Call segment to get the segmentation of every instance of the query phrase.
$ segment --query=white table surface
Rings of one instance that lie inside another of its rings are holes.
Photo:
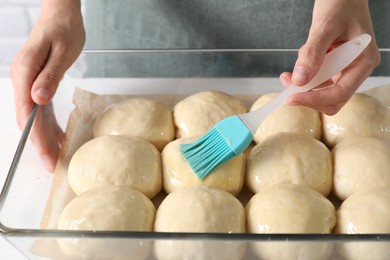
[[[240,86],[239,93],[253,93],[253,89],[258,89],[259,84],[264,85],[280,87],[277,79],[173,79],[130,79],[123,80],[97,79],[70,79],[65,77],[54,99],[54,110],[62,112],[57,114],[57,118],[61,127],[65,128],[69,113],[73,107],[71,101],[75,85],[101,94],[108,93],[156,93],[175,93],[191,92],[209,89],[230,90],[231,93],[237,93],[237,85]],[[0,168],[0,185],[2,186],[12,161],[21,133],[17,126],[15,117],[12,86],[9,78],[0,78]],[[27,259],[21,253],[0,236],[0,259]],[[37,170],[34,174],[50,175],[42,166],[29,140],[24,153],[28,154],[28,165]],[[361,90],[390,83],[390,77],[383,78],[369,78],[362,85]]]

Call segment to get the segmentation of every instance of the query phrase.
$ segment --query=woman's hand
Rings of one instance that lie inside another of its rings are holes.
[[[352,63],[340,74],[332,78],[332,87],[320,90],[296,94],[289,98],[288,104],[293,105],[301,105],[311,107],[325,114],[332,115],[338,112],[341,108],[349,99],[361,84],[372,72],[376,68],[380,61],[380,54],[375,39],[368,4],[368,0],[316,0],[314,5],[312,23],[307,41],[300,49],[293,73],[285,72],[280,75],[280,80],[285,87],[288,87],[291,83],[298,86],[302,86],[309,82],[316,73],[321,65],[325,55],[328,51],[349,40],[364,33],[372,35],[372,41],[359,57]]]
[[[80,7],[80,1],[72,0],[43,0],[42,4],[40,16],[28,39],[16,56],[10,70],[10,73],[13,85],[17,119],[19,127],[23,129],[34,102],[40,105],[42,105],[39,110],[31,134],[31,139],[46,167],[50,171],[54,171],[58,156],[60,142],[62,137],[63,133],[55,118],[51,101],[64,74],[77,58],[83,47],[85,40],[85,34]]]

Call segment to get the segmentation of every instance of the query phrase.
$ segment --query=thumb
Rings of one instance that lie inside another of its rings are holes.
[[[48,59],[43,68],[39,73],[36,78],[32,86],[31,92],[31,96],[34,101],[35,102],[41,105],[45,105],[51,100],[55,93],[58,87],[59,83],[63,76],[67,68],[66,64],[64,64],[65,56],[65,52],[57,49],[53,48],[50,52]]]
[[[309,36],[307,42],[299,49],[298,58],[294,67],[292,75],[291,80],[293,84],[298,86],[302,86],[309,82],[318,71],[323,61],[325,55],[330,47],[332,43],[331,37],[327,37],[319,35],[313,36]]]

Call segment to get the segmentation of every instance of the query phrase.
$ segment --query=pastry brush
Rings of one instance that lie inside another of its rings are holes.
[[[266,117],[282,105],[286,103],[288,97],[296,93],[305,92],[310,90],[331,78],[333,76],[340,72],[359,56],[372,39],[368,34],[363,34],[337,47],[325,55],[323,62],[317,73],[309,83],[304,86],[290,86],[273,99],[260,108],[251,112],[243,114],[231,116],[220,121],[214,127],[198,140],[192,143],[180,145],[180,149],[184,157],[198,178],[202,179],[208,175],[211,171],[224,162],[243,152],[253,140],[253,136],[261,123]]]

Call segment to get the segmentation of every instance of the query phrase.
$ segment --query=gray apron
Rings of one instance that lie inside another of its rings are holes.
[[[147,0],[90,0],[84,2],[84,20],[87,33],[86,49],[253,49],[297,49],[305,43],[312,18],[313,1],[301,0]],[[289,52],[245,53],[158,53],[95,55],[87,55],[87,76],[126,77],[237,77],[277,76],[284,71],[291,71],[297,56],[297,52]],[[375,29],[380,47],[390,47],[390,38],[387,31],[390,26],[390,20],[385,10],[390,11],[390,1],[370,1]],[[388,74],[390,61],[388,58],[382,69]]]

